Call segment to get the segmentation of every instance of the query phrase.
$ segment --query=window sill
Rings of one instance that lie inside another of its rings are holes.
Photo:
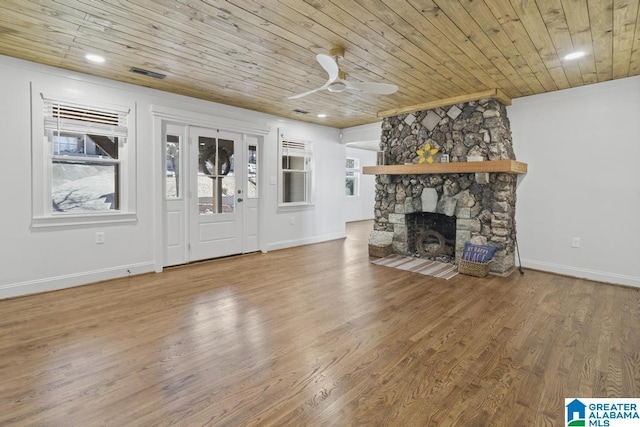
[[[311,210],[315,209],[315,204],[311,203],[290,203],[286,204],[280,204],[277,209],[277,212],[283,212],[300,211]]]
[[[112,213],[90,214],[69,214],[41,217],[32,217],[31,229],[42,229],[60,227],[91,226],[92,225],[127,224],[135,224],[137,221],[137,215],[134,213]]]

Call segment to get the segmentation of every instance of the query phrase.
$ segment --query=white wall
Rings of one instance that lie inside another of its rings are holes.
[[[261,196],[264,200],[262,240],[260,244],[263,249],[272,249],[344,237],[344,169],[345,147],[340,143],[338,129],[298,122],[255,112],[66,71],[0,56],[0,113],[5,159],[0,167],[0,181],[2,185],[0,228],[0,298],[73,286],[126,275],[154,271],[156,246],[162,230],[161,217],[153,206],[161,206],[153,176],[159,176],[163,160],[154,163],[153,153],[159,151],[153,136],[153,121],[150,112],[151,104],[210,116],[219,122],[220,118],[265,126],[270,130],[265,137],[261,178],[266,181]],[[55,88],[56,94],[71,90],[94,99],[107,98],[136,103],[137,199],[137,222],[131,225],[85,226],[33,230],[31,225],[31,166],[30,81],[41,87]],[[315,208],[306,210],[284,211],[277,209],[277,186],[269,184],[277,175],[277,129],[284,130],[289,137],[314,141],[315,171]],[[95,231],[105,231],[104,245],[95,245]]]
[[[341,134],[342,142],[354,148],[367,149],[367,150],[378,151],[380,148],[381,126],[382,122],[376,122],[374,123],[351,127],[342,129]]]
[[[527,267],[596,280],[640,287],[640,152],[640,76],[517,99],[508,109],[513,135],[514,146],[518,160],[529,163],[529,172],[524,177],[517,191],[517,230],[523,265]],[[581,238],[581,248],[571,248],[573,237]]]
[[[346,201],[345,206],[345,220],[348,222],[373,219],[374,215],[375,193],[375,176],[361,174],[360,179],[360,187],[359,195],[354,197],[345,197]],[[361,168],[365,166],[372,166],[376,164],[376,152],[372,151],[348,147],[346,149],[346,158],[352,158],[359,159]]]

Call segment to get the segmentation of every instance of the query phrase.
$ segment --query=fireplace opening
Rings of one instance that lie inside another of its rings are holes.
[[[442,214],[426,212],[406,214],[407,234],[407,255],[434,260],[453,263],[455,259],[456,227],[456,217]]]

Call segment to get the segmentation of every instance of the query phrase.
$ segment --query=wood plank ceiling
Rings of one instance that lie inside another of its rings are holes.
[[[640,29],[639,0],[228,0],[1,0],[0,5],[0,54],[139,85],[296,119],[342,128],[377,121],[376,112],[496,88],[513,98],[606,81],[640,74]],[[316,53],[328,53],[332,47],[344,47],[347,53],[339,65],[350,80],[395,83],[400,89],[396,94],[384,96],[345,91],[340,93],[320,92],[292,101],[288,97],[323,85],[328,76],[315,60]],[[129,72],[132,66],[168,75],[161,81]],[[83,59],[86,53],[102,54],[107,61],[101,65],[92,64]],[[562,58],[573,51],[585,51],[586,57],[569,62]],[[327,113],[327,118],[318,118],[317,113]],[[307,116],[293,110],[309,111]]]

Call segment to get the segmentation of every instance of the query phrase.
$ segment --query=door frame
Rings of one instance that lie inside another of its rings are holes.
[[[155,272],[162,272],[164,268],[164,256],[165,236],[164,225],[166,220],[164,206],[164,178],[166,163],[162,140],[164,122],[178,123],[187,126],[193,126],[224,130],[257,137],[259,154],[258,165],[258,190],[259,194],[258,207],[260,212],[265,213],[267,193],[267,178],[269,174],[268,165],[265,159],[265,137],[270,133],[271,129],[266,120],[254,119],[250,122],[242,120],[217,116],[213,113],[209,114],[174,108],[161,105],[150,105],[150,111],[152,119],[153,133],[151,176],[153,183],[152,195],[153,225],[153,239]],[[261,215],[258,222],[259,250],[266,252],[267,247],[266,238],[266,230],[264,226],[264,215]]]

